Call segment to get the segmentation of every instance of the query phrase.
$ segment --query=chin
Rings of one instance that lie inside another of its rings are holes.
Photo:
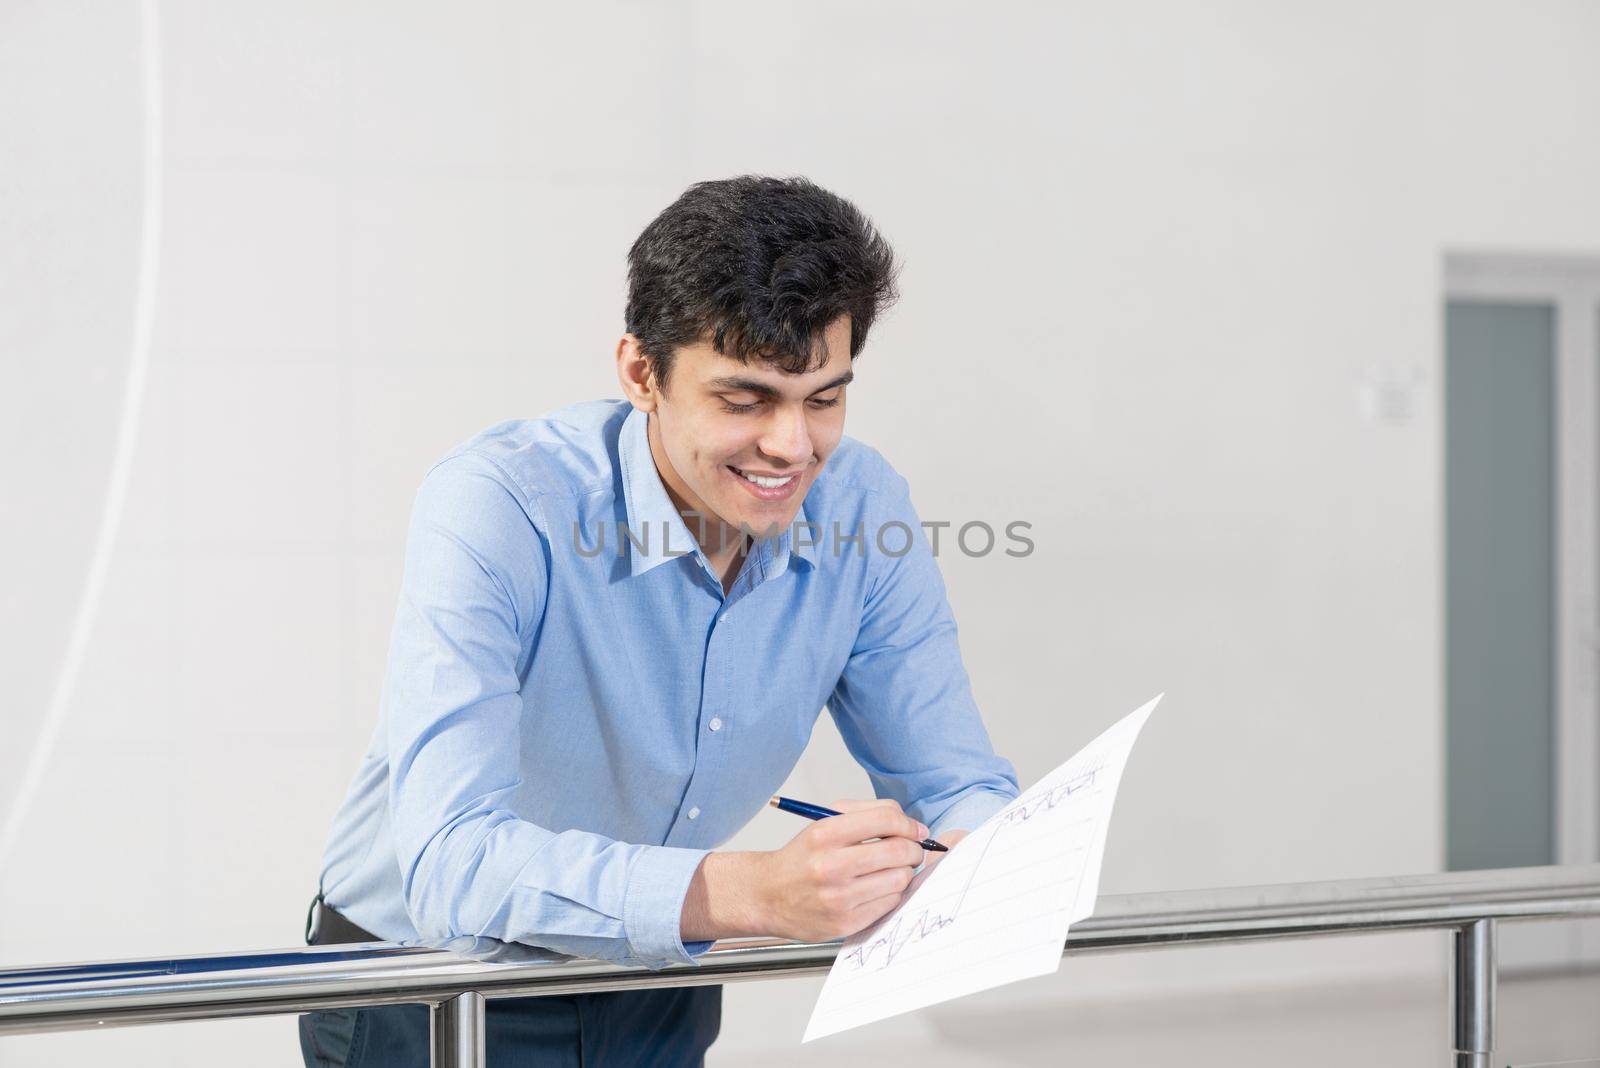
[[[738,512],[739,518],[736,522],[742,522],[759,533],[775,523],[781,527],[791,523],[793,514],[797,509],[793,506],[793,502],[784,502],[767,507],[758,506],[753,507],[745,506]]]

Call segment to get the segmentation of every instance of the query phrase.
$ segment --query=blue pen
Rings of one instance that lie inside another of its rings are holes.
[[[818,820],[843,814],[836,810],[774,795],[769,802],[772,807],[813,820]],[[948,847],[936,841],[930,837],[922,840],[918,843],[924,850],[941,852],[948,851]]]

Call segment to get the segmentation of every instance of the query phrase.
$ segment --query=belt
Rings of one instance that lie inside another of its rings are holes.
[[[377,936],[356,925],[326,903],[320,890],[308,909],[306,924],[306,941],[308,945],[327,945],[385,941]]]

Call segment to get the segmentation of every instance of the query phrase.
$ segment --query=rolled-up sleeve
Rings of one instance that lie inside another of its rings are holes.
[[[974,828],[1018,796],[1015,768],[994,751],[971,692],[941,574],[911,501],[905,479],[885,468],[883,488],[874,492],[875,505],[868,517],[868,578],[860,630],[828,705],[851,755],[866,769],[878,796],[893,798],[937,835],[947,829]],[[898,527],[878,539],[875,526],[902,525],[910,546],[900,555],[885,553],[905,543]]]
[[[414,506],[383,698],[389,758],[389,808],[406,909],[419,934],[428,939],[481,936],[548,947],[559,952],[652,967],[694,960],[710,943],[683,944],[679,929],[682,902],[705,850],[623,843],[586,830],[553,831],[522,818],[510,808],[521,781],[519,727],[525,713],[518,673],[536,630],[546,596],[547,569],[539,531],[527,505],[490,461],[467,453],[443,462],[426,476]]]

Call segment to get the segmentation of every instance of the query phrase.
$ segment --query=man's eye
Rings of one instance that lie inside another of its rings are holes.
[[[760,400],[749,402],[737,402],[721,397],[721,405],[723,410],[731,414],[744,414],[753,412],[762,407],[764,402]],[[842,396],[837,394],[831,398],[810,398],[808,402],[813,409],[825,409],[835,407],[840,403]]]

